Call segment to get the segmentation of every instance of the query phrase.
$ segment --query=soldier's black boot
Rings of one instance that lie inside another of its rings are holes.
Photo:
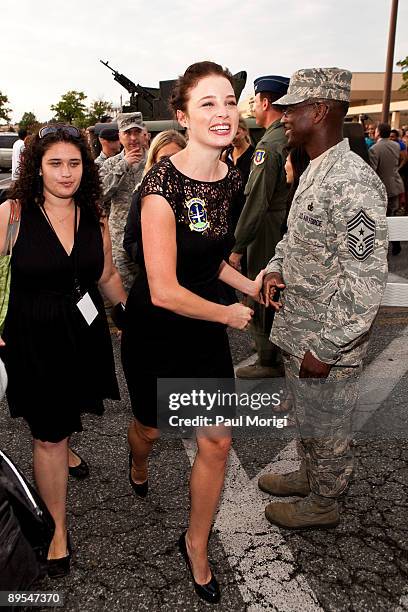
[[[265,515],[268,521],[275,525],[291,529],[314,528],[329,528],[337,526],[340,521],[338,506],[336,499],[326,498],[312,493],[304,499],[290,503],[286,502],[282,503],[278,502],[268,504],[265,509]]]

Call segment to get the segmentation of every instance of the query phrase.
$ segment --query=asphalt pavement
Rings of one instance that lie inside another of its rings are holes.
[[[210,541],[210,555],[215,573],[222,587],[222,601],[215,609],[229,612],[266,610],[284,612],[328,611],[389,612],[408,610],[408,498],[407,371],[408,309],[382,308],[375,323],[366,364],[363,393],[368,393],[370,410],[355,442],[356,468],[348,494],[341,500],[342,520],[337,528],[324,531],[315,529],[295,532],[272,527],[263,516],[264,505],[272,498],[259,491],[256,484],[259,474],[269,470],[284,472],[297,467],[296,448],[290,437],[272,439],[269,435],[238,437],[234,442],[225,490]],[[42,591],[60,590],[65,596],[64,610],[87,612],[113,611],[188,612],[205,610],[210,607],[195,596],[187,570],[175,544],[187,524],[189,503],[188,486],[190,463],[194,450],[187,441],[163,437],[156,445],[150,462],[149,495],[145,500],[135,498],[128,481],[126,429],[130,418],[128,395],[119,360],[119,342],[113,338],[122,398],[120,402],[107,402],[104,417],[84,416],[84,433],[73,436],[72,445],[90,464],[91,476],[85,481],[69,480],[68,518],[74,551],[71,574],[60,581],[44,580],[35,586]],[[10,418],[4,401],[0,408],[0,447],[9,453],[26,475],[31,476],[31,441],[24,422]],[[231,332],[230,339],[235,364],[252,356],[250,337],[243,332]],[[408,245],[403,245],[403,252],[391,261],[390,268],[400,276],[407,276]],[[401,429],[385,427],[392,417]]]

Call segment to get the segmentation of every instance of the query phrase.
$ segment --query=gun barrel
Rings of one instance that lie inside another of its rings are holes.
[[[110,70],[111,70],[111,72],[115,74],[116,73],[118,72],[116,71],[110,66],[109,65],[108,61],[104,62],[104,61],[100,59],[99,61]]]

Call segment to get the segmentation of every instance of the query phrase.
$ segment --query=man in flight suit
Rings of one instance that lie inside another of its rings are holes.
[[[257,145],[252,159],[250,175],[245,190],[246,201],[238,222],[235,233],[235,244],[228,263],[239,270],[242,255],[247,248],[247,261],[248,277],[253,280],[273,255],[277,244],[281,238],[281,228],[285,218],[288,193],[288,189],[284,168],[286,139],[283,127],[280,121],[282,114],[281,108],[274,105],[274,101],[286,93],[289,82],[288,78],[280,76],[266,76],[257,78],[254,82],[255,94],[255,115],[257,124],[267,130]],[[272,309],[266,309],[256,301],[250,304],[255,312],[251,324],[251,331],[259,357],[257,363],[237,369],[237,377],[250,379],[281,376],[283,373],[278,349],[268,340],[274,315]]]
[[[335,67],[298,70],[291,78],[288,94],[276,102],[283,108],[282,120],[290,146],[303,146],[312,161],[302,176],[293,200],[288,220],[288,232],[276,248],[275,255],[267,265],[264,280],[264,295],[277,312],[273,324],[271,340],[282,348],[287,382],[293,393],[301,464],[299,471],[283,475],[267,474],[258,479],[260,488],[273,495],[304,496],[301,501],[269,504],[264,512],[271,523],[289,528],[330,527],[339,523],[338,497],[346,490],[353,467],[351,443],[353,414],[357,399],[358,383],[370,331],[386,285],[388,237],[386,216],[387,198],[384,186],[373,170],[357,155],[350,151],[349,144],[342,134],[344,117],[347,113],[352,73]],[[279,302],[274,295],[277,288],[284,291]]]

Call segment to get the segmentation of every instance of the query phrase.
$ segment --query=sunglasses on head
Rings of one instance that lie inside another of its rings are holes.
[[[62,132],[67,135],[78,139],[81,135],[80,131],[77,127],[69,125],[61,124],[55,124],[53,125],[49,125],[42,127],[39,131],[38,135],[40,139],[41,139],[51,134],[55,134],[59,132]]]

